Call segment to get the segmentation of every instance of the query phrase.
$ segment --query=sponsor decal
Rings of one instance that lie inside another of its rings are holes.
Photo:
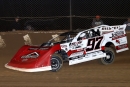
[[[113,31],[117,29],[118,30],[123,30],[124,28],[120,26],[116,26],[110,27],[112,26],[108,27],[103,27],[101,28],[103,32],[103,34],[107,33],[108,32],[113,32],[111,31],[115,32]]]
[[[128,45],[126,44],[122,44],[124,45],[120,45],[115,48],[118,50],[123,49],[128,47]]]
[[[119,29],[119,26],[115,26],[113,27],[102,27],[102,31],[113,31],[115,29]]]
[[[22,59],[22,62],[24,62],[28,60],[27,57],[26,59]]]
[[[39,57],[39,54],[36,52],[32,52],[34,53],[31,53],[27,55],[22,56],[21,58],[35,58]]]
[[[97,51],[95,52],[87,53],[85,56],[85,58],[89,58],[94,57],[99,55],[103,55],[103,52],[101,51]]]
[[[83,45],[82,42],[83,41],[77,41],[79,42],[70,43],[69,47],[70,45],[70,48],[74,49],[79,48]]]
[[[85,48],[81,48],[77,49],[77,51],[83,51],[84,49]]]
[[[78,59],[79,60],[83,59],[84,55],[78,55],[80,56],[70,57],[69,60],[73,60]]]
[[[61,48],[67,48],[67,45],[61,45]]]
[[[84,58],[90,58],[97,57],[105,54],[101,51],[97,51],[95,52],[88,53],[85,55],[77,55],[69,58],[69,60],[73,60],[77,59],[80,60]]]
[[[119,29],[119,26],[113,26],[115,27],[111,27],[114,29]]]
[[[78,56],[83,55],[84,51],[80,51],[82,52],[71,53],[73,54],[69,55],[73,57],[74,56]]]
[[[124,32],[125,31],[118,31],[113,33],[112,34],[112,40],[118,39],[126,36]]]
[[[110,27],[102,27],[102,30],[112,30],[112,28]]]

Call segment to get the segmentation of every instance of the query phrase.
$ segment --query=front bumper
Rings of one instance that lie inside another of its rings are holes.
[[[10,66],[7,64],[5,64],[5,67],[9,69],[15,70],[23,72],[36,72],[47,71],[52,70],[51,67],[51,66],[42,67],[27,69],[29,68],[21,68]]]

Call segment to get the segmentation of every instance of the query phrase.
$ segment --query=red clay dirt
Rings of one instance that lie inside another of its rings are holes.
[[[103,65],[98,61],[100,60],[95,60],[79,64],[70,66],[69,67],[68,62],[64,63],[64,64],[61,70],[57,72],[52,72],[48,71],[42,72],[32,73],[28,73],[11,70],[4,67],[4,66],[13,56],[17,51],[21,45],[18,45],[17,47],[17,43],[12,43],[15,42],[17,38],[18,37],[15,37],[16,39],[12,39],[15,41],[9,42],[10,40],[6,41],[10,44],[11,47],[1,48],[0,51],[0,87],[130,87],[130,50],[117,54],[116,53],[116,58],[113,64],[109,65]],[[130,42],[130,33],[128,36],[128,42]],[[16,48],[13,48],[13,46],[16,46]],[[18,42],[19,44],[20,42],[18,41],[17,39]],[[20,41],[22,42],[21,39]]]

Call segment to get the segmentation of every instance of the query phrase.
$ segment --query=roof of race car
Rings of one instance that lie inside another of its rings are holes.
[[[76,34],[81,33],[87,31],[93,31],[94,33],[95,29],[97,32],[97,29],[101,29],[100,31],[102,31],[101,27],[102,28],[103,27],[111,27],[113,26],[105,25],[101,25],[93,28],[85,29],[79,29],[66,32],[65,32],[61,34],[60,35],[60,36],[73,35],[78,35]],[[118,25],[117,24],[117,26],[118,26]]]
[[[73,35],[78,35],[76,34],[80,32],[78,31],[70,31],[60,34],[60,36]]]

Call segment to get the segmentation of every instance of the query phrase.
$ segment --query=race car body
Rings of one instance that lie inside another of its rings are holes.
[[[20,48],[19,50],[11,60],[10,62],[5,65],[5,67],[11,69],[26,72],[35,72],[51,70],[52,71],[58,71],[62,66],[64,61],[69,61],[69,65],[72,65],[100,58],[101,62],[106,65],[113,63],[113,62],[115,58],[115,52],[117,53],[125,51],[129,49],[128,47],[126,33],[125,31],[126,25],[118,25],[114,26],[102,25],[93,28],[80,31],[71,31],[63,33],[53,38],[46,43],[44,43],[40,46],[32,46],[26,45]]]
[[[50,62],[51,56],[55,51],[60,49],[60,45],[58,45],[51,47],[46,47],[32,46],[28,46],[26,45],[22,47],[21,48],[16,54],[13,58],[8,64],[7,66],[6,64],[6,67],[16,70],[22,71],[25,72],[35,72],[42,71],[51,70],[51,66]]]

